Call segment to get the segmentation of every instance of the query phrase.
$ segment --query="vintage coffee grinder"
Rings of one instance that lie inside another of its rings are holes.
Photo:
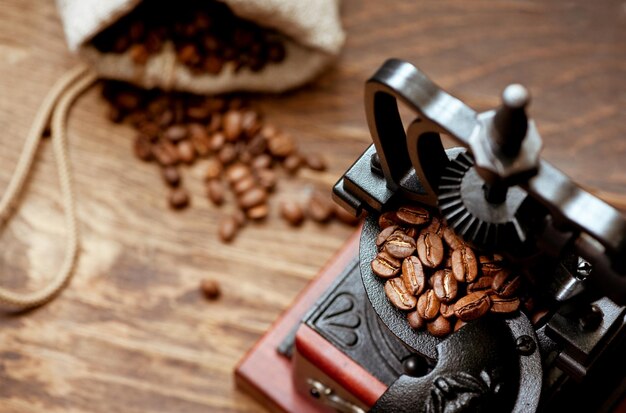
[[[336,256],[242,361],[236,371],[237,384],[276,411],[299,412],[445,412],[626,411],[626,220],[617,210],[573,184],[570,179],[539,156],[542,142],[534,122],[527,118],[528,92],[522,85],[509,85],[504,91],[500,108],[479,114],[436,85],[414,66],[399,60],[388,60],[365,85],[365,107],[373,143],[334,186],[335,201],[354,214],[368,213],[361,231]],[[443,340],[410,328],[403,313],[388,303],[381,280],[373,275],[369,264],[376,254],[377,214],[401,202],[412,202],[438,209],[457,233],[478,249],[496,250],[532,276],[531,282],[550,310],[532,322],[522,311],[509,318],[487,317],[474,321]],[[397,105],[403,104],[418,115],[405,130]],[[449,135],[459,146],[444,150],[439,134]]]

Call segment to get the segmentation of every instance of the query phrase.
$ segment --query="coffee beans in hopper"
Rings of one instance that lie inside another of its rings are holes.
[[[93,38],[92,45],[102,53],[128,54],[136,65],[145,65],[151,57],[163,51],[167,43],[171,44],[176,52],[176,59],[194,73],[201,74],[217,75],[228,68],[232,72],[247,70],[254,72],[262,71],[267,65],[281,63],[286,55],[283,37],[273,30],[259,26],[248,20],[236,17],[225,3],[209,0],[188,0],[183,3],[161,0],[151,0],[142,2],[133,10]],[[236,112],[228,115],[225,130],[227,137],[238,135],[238,128],[242,126],[241,113]],[[197,107],[190,111],[191,117],[200,119],[204,117],[207,108]]]
[[[371,263],[371,270],[379,277],[385,279],[384,290],[391,304],[401,310],[407,312],[407,323],[415,330],[424,329],[434,336],[443,338],[467,323],[482,317],[489,313],[503,315],[515,313],[522,307],[532,307],[532,296],[523,300],[519,293],[523,288],[522,277],[499,255],[482,254],[469,245],[448,226],[443,217],[420,206],[404,205],[395,210],[382,213],[378,220],[380,231],[375,241],[378,253]]]
[[[220,220],[219,239],[231,243],[248,221],[263,221],[271,214],[270,199],[273,195],[285,160],[289,157],[306,158],[299,150],[292,136],[265,121],[261,113],[237,97],[201,97],[189,94],[160,92],[156,90],[147,91],[119,82],[106,82],[102,93],[109,103],[113,121],[130,123],[137,131],[133,149],[136,157],[143,161],[158,164],[164,183],[168,188],[168,203],[172,209],[185,209],[190,203],[190,195],[184,185],[183,173],[186,168],[199,162],[203,163],[206,195],[211,204],[217,207],[235,207],[234,215]],[[333,218],[352,226],[359,221],[346,213],[331,201],[330,188],[325,192],[313,191],[306,205],[289,205],[281,207],[280,215],[292,226],[300,226],[306,217],[323,224]],[[319,155],[308,154],[314,161],[300,165],[316,172],[324,162]]]

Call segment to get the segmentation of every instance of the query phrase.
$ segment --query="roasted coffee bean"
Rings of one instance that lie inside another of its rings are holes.
[[[305,157],[304,161],[308,168],[317,171],[322,171],[326,170],[326,164],[323,158],[316,154],[309,154]]]
[[[240,207],[245,210],[264,204],[267,200],[267,193],[263,188],[255,187],[244,193],[238,198],[238,202]]]
[[[115,97],[115,105],[122,110],[127,111],[131,111],[137,109],[141,102],[140,95],[136,91],[126,90],[118,93]]]
[[[139,44],[133,44],[129,50],[129,54],[134,63],[140,65],[145,65],[149,57],[149,52],[145,45]]]
[[[400,222],[404,223],[404,224],[417,226],[422,225],[428,222],[430,218],[430,213],[424,208],[418,206],[412,205],[405,205],[398,208],[396,215]]]
[[[268,191],[273,190],[276,185],[277,179],[276,173],[269,169],[262,169],[256,171],[256,175],[258,182],[262,187]]]
[[[259,115],[256,111],[252,110],[247,110],[242,113],[241,126],[244,133],[250,138],[256,136],[260,131],[262,124]]]
[[[379,227],[381,230],[393,225],[398,225],[399,221],[396,215],[396,211],[389,211],[384,213],[379,216],[378,223]]]
[[[187,108],[186,113],[188,118],[193,121],[206,121],[211,115],[211,109],[203,104],[198,106],[191,106]]]
[[[413,311],[407,314],[407,320],[411,328],[416,330],[420,330],[426,326],[426,320],[422,317],[419,315],[418,311]]]
[[[200,285],[200,288],[204,296],[209,300],[214,300],[218,298],[221,294],[219,283],[217,281],[210,279],[203,279]]]
[[[492,304],[490,311],[494,313],[510,313],[514,312],[518,310],[520,305],[520,300],[516,297],[511,297],[507,298],[498,296],[494,294],[490,296]]]
[[[497,295],[501,297],[510,297],[514,295],[518,290],[521,283],[521,279],[519,276],[512,273],[508,270],[504,270],[495,275],[493,279],[492,288]]]
[[[188,192],[184,189],[179,187],[171,190],[169,197],[169,205],[174,209],[182,209],[188,206],[190,200]]]
[[[403,259],[411,255],[415,250],[416,244],[414,239],[399,231],[398,231],[389,237],[384,246],[384,248],[388,253],[397,258]]]
[[[454,304],[452,303],[446,303],[442,302],[440,305],[440,314],[444,317],[448,319],[449,319],[455,316],[454,311]]]
[[[112,106],[108,109],[107,116],[107,118],[114,123],[121,123],[124,119],[125,115],[123,111],[116,107]]]
[[[265,137],[258,132],[248,143],[247,148],[251,155],[255,157],[263,155],[267,147],[267,141]],[[267,156],[269,159],[269,155],[264,155]],[[270,165],[271,163],[271,157],[270,159]],[[268,165],[263,168],[270,166]]]
[[[460,319],[457,319],[457,320],[454,326],[454,332],[456,332],[466,325],[467,323],[467,322]]]
[[[328,197],[316,192],[310,197],[307,207],[307,214],[313,221],[317,222],[324,223],[331,219],[334,213],[334,205]]]
[[[415,227],[410,227],[406,229],[405,228],[405,233],[409,236],[415,239],[416,239],[419,233],[418,229]]]
[[[240,196],[246,192],[257,186],[256,180],[250,174],[242,179],[236,182],[232,186],[233,192],[238,196]]]
[[[347,211],[339,205],[335,204],[334,214],[337,219],[347,225],[355,226],[360,223],[360,217],[355,216]]]
[[[402,272],[401,277],[410,293],[416,296],[420,294],[424,290],[426,283],[426,278],[422,264],[418,258],[414,256],[409,256],[402,261]]]
[[[305,218],[304,213],[301,207],[297,202],[291,201],[283,201],[280,206],[280,214],[289,224],[293,226],[297,226],[301,225]]]
[[[236,110],[230,110],[223,116],[223,130],[227,141],[236,141],[242,133],[242,115],[240,111]]]
[[[378,253],[375,259],[371,263],[371,267],[374,274],[380,277],[385,278],[389,278],[393,277],[397,275],[401,268],[401,261],[391,255],[385,251],[381,251],[383,252]]]
[[[245,165],[240,163],[237,163],[230,166],[226,171],[225,175],[228,182],[232,185],[243,179],[251,176],[250,168]]]
[[[187,128],[183,125],[172,125],[165,130],[164,135],[165,138],[173,142],[178,142],[187,137]]]
[[[246,215],[248,219],[254,220],[256,221],[265,219],[268,216],[269,212],[269,208],[267,204],[262,204],[251,208],[246,211]]]
[[[276,42],[271,42],[266,50],[268,50],[267,54],[269,61],[273,62],[278,63],[284,60],[286,53],[285,47],[282,43]]]
[[[180,160],[186,164],[190,164],[194,162],[196,157],[196,153],[195,148],[190,140],[184,140],[179,143],[177,147],[179,155]]]
[[[180,48],[177,54],[178,59],[182,62],[190,66],[197,64],[200,60],[200,56],[196,47],[192,44],[187,44]]]
[[[449,320],[441,315],[440,314],[437,318],[427,324],[427,331],[432,335],[436,337],[442,338],[448,336],[452,331],[452,326]]]
[[[179,155],[176,146],[171,143],[167,141],[162,141],[152,146],[152,153],[154,157],[160,165],[165,166],[169,166],[177,164],[179,161]]]
[[[493,257],[484,256],[480,256],[479,259],[480,267],[482,272],[485,276],[489,276],[493,277],[504,269],[502,257],[498,256]]]
[[[266,65],[280,63],[285,57],[286,49],[280,38],[273,30],[259,27],[253,23],[237,16],[225,5],[216,6],[216,2],[196,1],[187,3],[183,9],[175,9],[163,2],[141,3],[125,16],[95,36],[92,40],[94,47],[102,53],[129,53],[136,64],[145,64],[149,57],[160,52],[167,41],[171,43],[176,51],[176,59],[194,73],[219,74],[227,62],[234,67],[236,72],[245,68],[255,72],[263,69]],[[209,6],[210,17],[202,17],[205,12]],[[167,16],[167,20],[160,17]]]
[[[443,231],[443,238],[450,248],[453,250],[461,249],[465,247],[465,244],[462,238],[457,235],[451,227],[445,227]]]
[[[204,61],[203,67],[206,71],[206,72],[210,74],[215,75],[219,74],[222,70],[225,62],[221,57],[214,55],[208,55]]]
[[[376,245],[379,249],[383,247],[384,244],[387,240],[399,227],[397,225],[393,225],[385,228],[379,233],[375,241]]]
[[[457,295],[458,290],[458,286],[457,281],[454,276],[450,270],[445,269],[437,271],[432,277],[433,281],[433,290],[436,296],[443,302],[447,303],[455,299]]]
[[[210,179],[206,184],[206,188],[208,197],[212,203],[219,206],[223,204],[225,199],[225,189],[222,183],[219,179]]]
[[[195,123],[188,126],[189,137],[195,149],[199,156],[204,156],[208,155],[211,151],[209,143],[209,136],[206,131],[205,127],[197,123]]]
[[[397,308],[401,310],[407,311],[415,308],[417,301],[415,297],[407,290],[402,280],[398,277],[385,281],[384,290],[391,303]]]
[[[153,153],[152,150],[152,146],[150,143],[149,139],[142,135],[139,135],[136,139],[134,145],[134,152],[137,158],[143,161],[151,161]]]
[[[251,164],[252,168],[257,169],[255,170],[267,169],[271,167],[273,162],[271,157],[266,154],[262,154],[257,156],[252,160]]]
[[[230,242],[236,237],[239,227],[236,217],[231,216],[221,221],[219,229],[219,235],[222,242]]]
[[[290,136],[285,133],[279,133],[268,139],[268,149],[271,154],[276,157],[280,158],[284,158],[292,154],[295,150],[295,144],[293,140]]]
[[[160,133],[160,128],[156,123],[152,122],[143,122],[138,128],[139,132],[153,141],[157,139]]]
[[[205,175],[205,179],[207,180],[211,180],[219,178],[221,176],[223,168],[221,162],[219,162],[216,158],[212,158],[208,160]]]
[[[214,152],[218,152],[222,150],[224,147],[226,140],[224,134],[220,132],[215,132],[210,136],[209,141],[209,146],[210,150]]]
[[[417,250],[418,256],[424,265],[431,268],[435,268],[442,262],[444,254],[444,248],[440,237],[434,233],[424,232],[426,233],[421,233],[417,240]]]
[[[261,128],[260,134],[263,136],[267,139],[269,139],[277,135],[278,134],[278,130],[274,125],[267,123]]]
[[[167,110],[160,114],[158,121],[159,126],[164,127],[168,127],[166,126],[171,125],[174,120],[174,114],[172,110]]]
[[[172,187],[178,186],[181,180],[180,174],[177,168],[173,166],[168,166],[161,169],[163,179],[166,184]]]
[[[225,144],[222,148],[218,153],[218,158],[221,163],[225,165],[232,163],[236,159],[238,154],[235,146],[231,144]]]
[[[480,291],[490,293],[492,290],[493,277],[487,276],[482,276],[478,278],[473,282],[469,283],[467,286],[467,292],[469,293],[476,292]]]
[[[476,279],[478,271],[477,266],[476,258],[472,249],[466,246],[466,247],[458,249],[453,251],[451,260],[452,262],[452,271],[456,279],[461,282],[471,283]]]
[[[438,217],[434,216],[433,216],[429,225],[422,230],[422,232],[430,232],[437,235],[442,236],[444,228],[445,228],[442,222]]]
[[[473,292],[459,299],[455,304],[455,315],[460,319],[464,321],[470,321],[481,317],[489,311],[491,305],[491,301],[489,295],[483,292]]]
[[[440,307],[440,301],[432,289],[428,289],[421,295],[419,297],[417,304],[417,310],[422,317],[427,320],[433,320],[438,316]]]
[[[242,210],[236,209],[232,214],[232,216],[237,224],[239,228],[241,228],[246,224],[247,220],[247,218],[245,214]]]
[[[299,169],[302,163],[302,158],[297,154],[294,154],[287,156],[284,161],[283,164],[284,169],[290,174],[295,174]]]

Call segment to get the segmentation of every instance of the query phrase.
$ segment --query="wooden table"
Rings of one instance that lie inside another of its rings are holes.
[[[235,364],[353,231],[336,223],[324,226],[309,223],[296,231],[274,216],[267,224],[250,227],[231,246],[218,243],[215,230],[222,213],[207,203],[201,184],[201,165],[185,172],[193,196],[191,209],[175,213],[166,208],[164,187],[154,165],[137,162],[131,152],[132,130],[107,122],[105,106],[96,87],[79,100],[71,115],[69,136],[83,249],[72,284],[54,303],[24,315],[0,315],[0,412],[207,412],[259,412],[260,405],[234,388],[232,374]],[[342,10],[348,40],[338,64],[314,84],[284,96],[266,96],[256,99],[270,120],[297,136],[302,149],[324,153],[331,167],[323,174],[304,173],[294,180],[284,180],[275,201],[285,197],[300,198],[309,185],[328,189],[370,142],[362,102],[363,82],[387,57],[399,57],[414,62],[442,86],[480,111],[497,105],[501,90],[510,82],[526,83],[533,95],[531,110],[544,139],[544,156],[582,184],[596,188],[616,204],[626,199],[626,148],[624,114],[626,99],[626,28],[622,1],[404,1],[344,0]],[[52,1],[0,0],[0,190],[5,189],[35,111],[52,83],[77,61],[66,49],[59,20]],[[0,234],[0,283],[17,288],[36,288],[59,267],[65,239],[58,184],[49,141],[40,147],[34,172],[22,198],[22,207]],[[206,302],[197,291],[198,282],[205,277],[220,279],[224,295],[218,302]]]

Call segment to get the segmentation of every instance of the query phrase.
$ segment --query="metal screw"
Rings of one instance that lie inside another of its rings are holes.
[[[380,161],[380,159],[377,153],[375,153],[371,155],[370,162],[371,171],[376,174],[377,174],[381,176],[383,175],[382,167]]]
[[[576,272],[576,277],[581,280],[583,280],[587,278],[591,273],[593,268],[591,264],[587,261],[581,257],[578,257],[578,260]]]
[[[588,307],[579,318],[579,322],[581,326],[584,330],[591,331],[595,330],[601,325],[603,318],[603,313],[601,309],[594,304]]]
[[[429,368],[428,364],[425,359],[416,355],[412,355],[403,360],[403,364],[404,372],[408,375],[414,377],[420,377],[426,375],[428,372]]]
[[[516,341],[516,348],[519,353],[526,356],[531,355],[536,349],[536,345],[534,340],[530,336],[526,335],[521,335],[523,336],[518,337]]]
[[[310,395],[315,398],[318,399],[320,398],[320,394],[316,387],[311,387],[309,393],[310,391]]]

